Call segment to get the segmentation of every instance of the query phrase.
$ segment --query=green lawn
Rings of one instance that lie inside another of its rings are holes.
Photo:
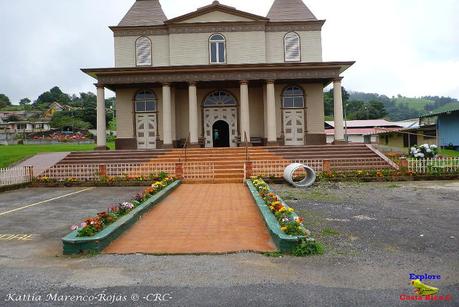
[[[89,151],[94,150],[96,144],[55,144],[53,145],[18,145],[0,146],[0,168],[5,168],[12,164],[32,156],[38,153],[51,152],[83,151]],[[114,149],[114,143],[109,143],[108,145],[110,149]]]
[[[459,157],[459,151],[443,149],[441,149],[440,152],[440,154],[444,156],[455,157]]]

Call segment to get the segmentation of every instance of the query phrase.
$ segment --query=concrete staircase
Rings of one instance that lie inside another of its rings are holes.
[[[330,160],[331,165],[334,170],[365,169],[380,169],[393,167],[383,157],[366,145],[358,144],[343,145],[302,146],[294,147],[249,147],[249,161],[282,161],[286,162],[292,160]],[[99,164],[122,163],[173,163],[184,162],[184,149],[171,149],[169,150],[138,150],[95,152],[79,152],[71,153],[58,164]],[[214,183],[242,182],[244,175],[244,163],[246,159],[246,148],[188,148],[186,161],[190,163],[202,164],[210,162],[214,164],[215,176]]]

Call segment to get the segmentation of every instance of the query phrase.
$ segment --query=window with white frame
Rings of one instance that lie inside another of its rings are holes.
[[[147,37],[139,37],[136,41],[136,65],[139,66],[151,66],[152,64],[152,45],[151,40]]]
[[[290,32],[285,35],[284,40],[284,46],[285,62],[297,62],[301,61],[301,55],[300,38],[298,34],[294,32]]]
[[[139,92],[138,92],[135,97],[135,110],[137,113],[144,112],[156,112],[157,108],[157,101],[156,96],[152,91],[144,90]]]
[[[210,63],[213,64],[222,64],[226,63],[226,41],[224,36],[220,34],[213,34],[209,39],[209,47]]]
[[[304,93],[302,89],[300,87],[296,86],[291,86],[286,88],[283,92],[282,96],[283,108],[304,108]]]
[[[237,102],[233,95],[225,91],[218,90],[220,91],[215,91],[209,94],[204,101],[203,106],[206,107],[218,107],[223,106],[221,107],[236,106]]]

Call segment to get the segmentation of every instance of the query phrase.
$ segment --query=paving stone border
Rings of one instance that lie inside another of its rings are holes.
[[[282,252],[289,253],[299,244],[301,240],[307,238],[304,236],[294,236],[288,235],[283,232],[279,223],[274,215],[268,207],[253,184],[251,180],[246,180],[245,182],[262,215],[272,238],[278,249]],[[278,196],[280,201],[285,204],[285,202]]]
[[[141,216],[157,204],[172,192],[181,184],[181,180],[177,180],[160,191],[141,204],[126,215],[122,217],[112,224],[109,225],[93,237],[78,237],[78,230],[73,231],[62,239],[63,243],[63,251],[64,255],[72,255],[94,253],[100,252],[123,233],[127,230],[136,222],[141,218]]]

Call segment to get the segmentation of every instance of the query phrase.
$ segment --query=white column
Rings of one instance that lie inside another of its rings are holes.
[[[105,89],[103,85],[96,84],[97,90],[97,149],[104,150],[106,149],[106,120],[105,97]]]
[[[197,95],[197,91],[196,84],[194,83],[190,83],[189,86],[189,120],[190,144],[198,144],[199,140],[198,139],[198,114]]]
[[[341,79],[337,79],[333,81],[334,101],[334,121],[335,125],[334,126],[335,132],[334,139],[335,137],[335,142],[343,142],[345,141],[344,134],[344,126],[343,111],[342,90],[341,83]]]
[[[172,118],[171,93],[171,89],[169,84],[163,84],[162,90],[163,110],[163,143],[164,147],[172,147]]]
[[[267,87],[265,83],[263,86],[263,108],[264,114],[263,114],[264,132],[264,138],[266,138],[266,140],[268,136],[267,115]]]
[[[275,92],[274,81],[268,81],[267,84],[267,138],[268,144],[278,143],[277,142],[277,138],[276,117],[275,96]]]
[[[172,141],[176,141],[177,140],[176,131],[176,91],[175,87],[171,89],[172,91],[171,95],[172,95],[171,101],[172,105],[171,112],[172,110]]]
[[[250,112],[249,103],[248,82],[246,81],[241,81],[240,84],[240,131],[241,141],[244,145],[245,143],[245,135],[247,135],[247,142],[250,143]]]

